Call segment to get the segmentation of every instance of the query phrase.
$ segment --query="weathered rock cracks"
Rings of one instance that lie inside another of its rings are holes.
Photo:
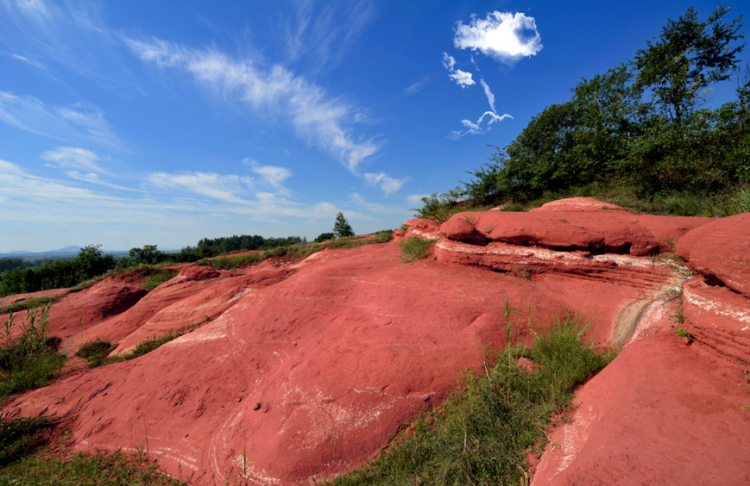
[[[561,311],[579,310],[592,321],[588,334],[599,344],[625,347],[612,364],[578,391],[573,421],[550,432],[556,444],[550,445],[535,470],[534,484],[742,484],[750,473],[750,388],[739,361],[750,361],[750,308],[748,278],[750,219],[747,214],[717,221],[704,218],[671,218],[633,214],[597,200],[578,198],[554,202],[528,214],[493,211],[457,214],[443,224],[411,219],[391,243],[319,252],[293,265],[275,265],[271,259],[233,273],[194,266],[181,266],[179,275],[146,295],[139,282],[124,275],[106,279],[85,290],[61,297],[52,307],[52,334],[62,337],[64,349],[73,350],[88,340],[103,338],[119,343],[116,352],[123,353],[145,338],[181,327],[202,324],[199,328],[135,360],[75,374],[17,398],[4,409],[10,416],[45,414],[71,418],[75,449],[133,450],[146,441],[167,472],[194,481],[206,470],[202,480],[219,484],[241,471],[244,450],[254,484],[292,485],[344,473],[375,457],[391,435],[425,406],[437,405],[454,389],[461,370],[481,367],[484,346],[504,346],[503,307],[506,301],[519,310],[521,327],[514,339],[527,343]],[[398,241],[413,236],[436,238],[433,257],[409,264],[401,263]],[[671,329],[678,325],[692,338],[688,347]],[[697,277],[669,254],[675,248]]]

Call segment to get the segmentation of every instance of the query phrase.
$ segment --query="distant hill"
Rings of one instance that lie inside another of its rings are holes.
[[[40,252],[16,251],[4,253],[0,253],[0,258],[5,257],[20,257],[29,260],[36,260],[50,258],[67,258],[76,256],[80,251],[82,247],[71,245],[60,249]],[[102,250],[102,254],[110,254],[117,256],[127,255],[128,251],[116,250]]]

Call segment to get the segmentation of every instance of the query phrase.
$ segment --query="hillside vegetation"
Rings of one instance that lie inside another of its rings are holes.
[[[511,210],[524,210],[554,199],[573,196],[592,196],[641,211],[660,214],[725,216],[750,210],[750,76],[750,67],[740,68],[738,56],[746,45],[737,43],[743,37],[741,18],[725,20],[731,8],[720,6],[702,23],[693,7],[677,20],[669,19],[661,34],[636,53],[634,58],[590,79],[583,79],[572,90],[572,98],[564,103],[550,105],[532,119],[520,134],[504,148],[496,147],[488,163],[469,173],[473,179],[440,196],[436,194],[423,199],[424,206],[417,211],[418,216],[440,219],[460,210],[488,207],[503,203]],[[705,107],[716,82],[736,82],[736,99],[714,109]]]

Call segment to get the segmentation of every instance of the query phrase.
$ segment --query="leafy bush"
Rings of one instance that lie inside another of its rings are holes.
[[[316,243],[320,243],[324,241],[331,240],[335,238],[335,234],[328,232],[330,233],[323,233],[314,239],[315,244]]]
[[[429,249],[435,244],[435,240],[427,238],[422,238],[415,236],[398,242],[402,249],[402,262],[410,262],[426,258],[429,254]]]
[[[451,395],[444,405],[426,412],[418,418],[409,432],[403,432],[393,439],[377,460],[330,483],[336,485],[409,485],[418,484],[441,485],[470,484],[478,485],[513,484],[526,484],[528,466],[526,459],[529,452],[542,450],[547,441],[545,430],[554,414],[562,412],[569,408],[575,387],[592,377],[614,359],[616,353],[596,351],[591,342],[581,342],[584,331],[580,319],[568,316],[560,318],[550,329],[539,333],[532,349],[509,346],[496,354],[494,367],[486,361],[487,371],[482,370],[477,374],[468,369],[463,380],[463,387]],[[525,356],[537,366],[530,372],[520,367],[517,360]]]

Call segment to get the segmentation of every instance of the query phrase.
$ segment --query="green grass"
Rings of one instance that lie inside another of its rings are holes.
[[[171,279],[175,277],[179,272],[175,270],[169,270],[157,269],[148,275],[145,281],[141,286],[146,289],[150,292],[156,288],[160,285]]]
[[[326,243],[306,243],[286,246],[257,253],[235,256],[227,256],[210,259],[199,260],[196,265],[208,266],[220,270],[227,270],[244,267],[260,262],[268,258],[291,256],[297,258],[304,258],[312,254],[327,248],[331,249],[352,248],[370,244],[384,243],[390,241],[393,237],[392,232],[380,232],[373,238],[366,239],[350,238],[342,238]]]
[[[398,242],[402,249],[402,262],[410,262],[426,258],[429,250],[435,243],[435,239],[423,238],[414,236]]]
[[[509,347],[494,355],[495,364],[477,373],[467,370],[460,390],[453,393],[442,406],[423,413],[409,429],[392,438],[387,449],[376,460],[353,472],[332,481],[332,485],[467,485],[524,484],[528,468],[526,458],[529,452],[541,453],[548,439],[545,430],[555,415],[569,408],[575,387],[593,376],[614,359],[614,351],[596,351],[592,344],[582,342],[583,330],[580,319],[566,317],[559,320],[549,329],[539,334],[532,348]],[[538,365],[537,371],[529,372],[519,367],[516,359],[522,355]]]
[[[76,355],[88,361],[90,369],[102,366],[105,362],[111,351],[115,349],[116,345],[101,339],[96,339],[96,340],[85,343],[77,350]]]
[[[34,298],[19,302],[6,306],[0,308],[0,315],[29,309],[50,303],[53,303],[62,296],[59,295],[57,296],[52,296],[40,297]]]
[[[0,398],[44,386],[51,380],[64,365],[67,360],[66,356],[57,351],[61,338],[47,336],[47,328],[51,306],[50,302],[43,306],[29,309],[24,320],[16,325],[14,313],[10,313],[1,330],[3,341],[0,351]],[[12,340],[13,328],[19,324],[23,332],[19,337]]]
[[[159,471],[157,462],[149,460],[144,456],[127,456],[121,453],[107,454],[100,453],[71,455],[66,457],[64,447],[52,455],[50,439],[52,431],[57,425],[46,417],[24,418],[9,420],[0,417],[0,485],[46,486],[51,485],[129,486],[130,485],[175,486],[185,484],[170,478]]]
[[[108,356],[118,345],[100,339],[84,344],[75,354],[87,360],[91,368],[122,362],[134,359],[144,355],[181,336],[201,327],[204,323],[186,326],[171,330],[159,336],[158,335],[150,336],[140,342],[130,351],[122,355]],[[212,320],[207,318],[206,322]]]

